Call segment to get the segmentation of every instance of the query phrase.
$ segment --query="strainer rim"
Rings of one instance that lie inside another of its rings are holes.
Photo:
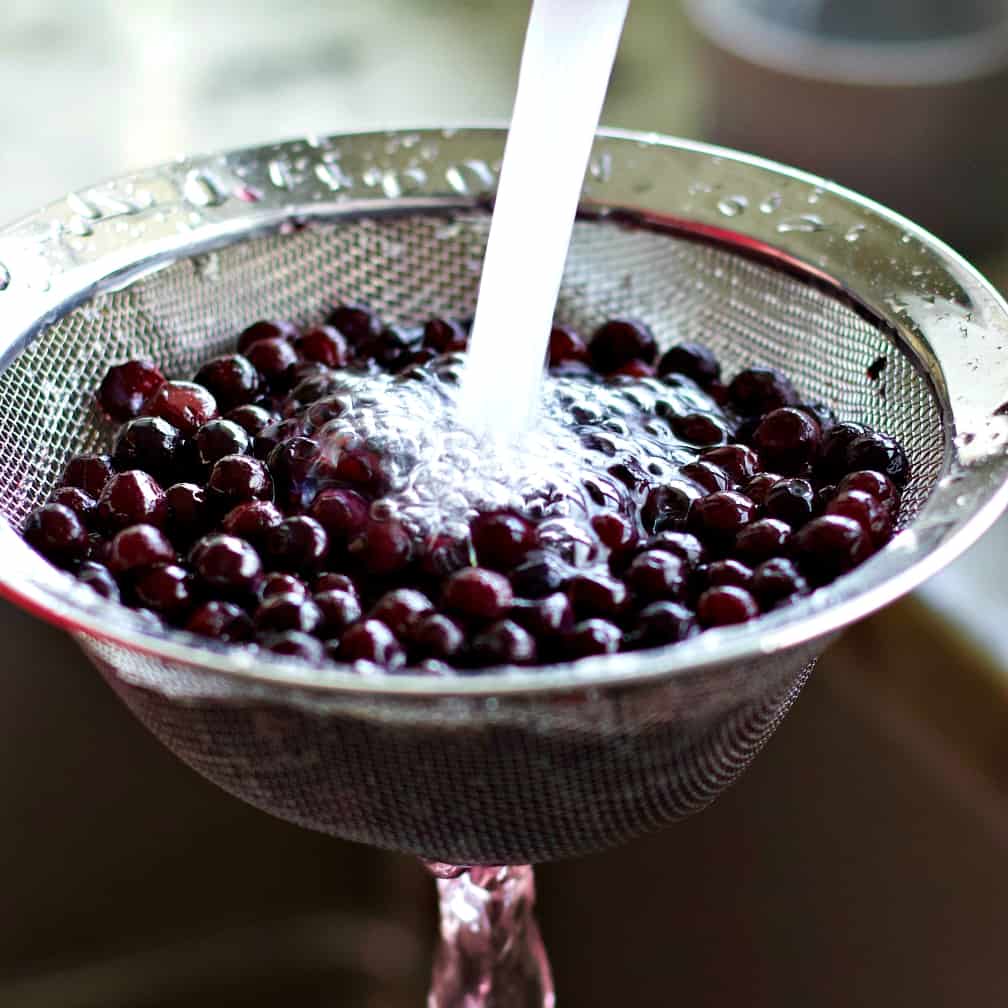
[[[694,675],[827,636],[876,610],[916,587],[974,543],[1008,505],[1008,457],[1003,448],[987,457],[983,474],[977,477],[975,508],[936,549],[909,562],[900,560],[900,536],[870,562],[888,569],[868,590],[825,606],[805,601],[793,607],[794,617],[766,616],[752,624],[715,631],[670,647],[594,658],[525,670],[486,670],[477,675],[439,678],[407,673],[368,676],[333,665],[321,670],[300,662],[250,655],[247,650],[190,644],[179,630],[153,633],[107,622],[117,614],[129,624],[128,610],[103,601],[86,611],[35,582],[21,583],[0,567],[0,594],[68,631],[95,636],[110,643],[204,672],[247,682],[329,694],[400,696],[409,699],[450,696],[489,697],[505,694],[536,694],[632,685],[665,677]],[[1008,306],[979,272],[943,242],[900,215],[844,187],[769,160],[694,141],[624,130],[601,130],[597,142],[692,153],[717,163],[754,168],[854,204],[916,239],[1004,318],[1008,318]],[[401,135],[437,135],[447,139],[444,127],[344,133],[327,139],[344,143]],[[192,172],[191,166],[251,155],[265,148],[238,149],[150,169],[154,172]],[[489,137],[503,142],[503,127],[448,127],[451,137]],[[781,258],[844,289],[827,271],[817,271],[815,263],[769,245],[767,252],[781,251]],[[289,201],[281,210],[288,218],[322,213],[318,207]],[[37,328],[59,316],[38,299]],[[0,233],[0,243],[35,219],[39,214],[24,218]],[[696,225],[695,233],[712,238],[712,227]],[[252,224],[233,231],[244,238],[254,233]],[[295,140],[269,146],[277,150],[305,142]],[[725,226],[722,240],[743,235]],[[34,334],[26,331],[10,341],[13,346]],[[40,213],[63,207],[58,201]],[[689,232],[690,220],[678,221]],[[76,292],[91,296],[93,287]],[[348,213],[346,205],[331,216]]]

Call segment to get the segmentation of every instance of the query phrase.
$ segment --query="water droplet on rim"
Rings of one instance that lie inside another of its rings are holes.
[[[735,195],[722,198],[718,203],[717,208],[722,215],[729,217],[734,217],[743,213],[748,206],[748,199],[742,195]]]
[[[451,166],[445,171],[445,177],[450,187],[460,195],[477,195],[491,191],[495,186],[496,180],[492,171],[483,161],[471,159]]]
[[[10,283],[11,278],[9,270],[4,264],[0,263],[0,291],[6,290]]]
[[[865,230],[865,225],[860,223],[851,226],[846,232],[844,236],[845,240],[849,242],[853,242],[857,241]]]
[[[203,207],[210,207],[219,205],[223,202],[224,198],[207,175],[197,170],[193,170],[187,173],[182,188],[182,194],[185,200],[194,206]]]
[[[795,232],[808,233],[815,233],[824,230],[825,224],[819,216],[814,214],[802,214],[777,223],[776,230],[781,233]]]
[[[769,214],[774,212],[782,206],[783,199],[782,194],[778,192],[772,192],[765,197],[759,205],[759,209],[762,213]]]

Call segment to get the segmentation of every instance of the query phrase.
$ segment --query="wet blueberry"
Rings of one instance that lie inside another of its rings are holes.
[[[838,492],[857,490],[867,493],[871,496],[889,512],[891,518],[895,520],[898,513],[900,497],[899,492],[891,480],[881,473],[869,470],[859,470],[846,475],[841,481],[837,488]]]
[[[262,378],[255,366],[245,357],[239,354],[229,354],[212,359],[202,366],[194,376],[194,382],[203,386],[212,394],[220,411],[228,411],[253,402],[261,392]]]
[[[233,603],[219,600],[213,600],[202,604],[190,615],[185,627],[190,632],[227,643],[241,643],[251,639],[253,631],[252,621],[246,612],[239,606]]]
[[[743,588],[728,585],[708,589],[699,597],[697,605],[697,616],[700,623],[706,627],[724,626],[742,623],[755,618],[759,615],[759,608],[751,593]]]
[[[221,528],[225,533],[247,540],[258,548],[264,547],[267,533],[282,521],[283,515],[272,502],[255,500],[239,504],[227,513],[221,522]]]
[[[292,370],[299,360],[298,355],[291,343],[284,339],[272,338],[257,341],[249,346],[245,352],[248,359],[262,377],[271,391],[275,393],[285,391],[290,388],[293,380]]]
[[[622,632],[618,626],[606,620],[594,618],[581,621],[566,634],[563,640],[563,652],[565,659],[574,660],[599,655],[616,653],[620,648],[622,641]]]
[[[532,523],[517,513],[506,511],[491,511],[477,514],[470,523],[471,539],[479,564],[493,569],[505,571],[516,567],[526,556],[536,543],[535,529]]]
[[[91,497],[98,500],[107,483],[114,473],[114,468],[109,456],[96,453],[85,453],[72,458],[68,464],[61,480],[61,485],[79,488]]]
[[[228,598],[244,598],[252,595],[262,574],[262,565],[258,552],[247,542],[231,535],[211,535],[198,541],[190,555],[191,562],[199,578],[207,588]]]
[[[686,342],[672,347],[662,355],[658,365],[657,372],[660,377],[675,373],[685,375],[702,387],[707,387],[712,383],[720,380],[721,366],[714,354],[709,348],[701,344]]]
[[[299,578],[291,574],[280,572],[272,572],[264,576],[257,589],[257,595],[261,602],[274,595],[285,595],[303,600],[307,598],[309,594],[306,584]]]
[[[410,650],[417,660],[434,658],[443,661],[449,661],[461,653],[465,644],[465,633],[458,623],[448,617],[438,613],[430,612],[417,620],[409,631]]]
[[[791,538],[791,527],[785,522],[771,518],[765,518],[753,522],[742,529],[736,536],[734,554],[748,565],[753,566],[773,557],[783,555],[787,549]]]
[[[120,598],[118,586],[114,578],[105,565],[91,561],[83,561],[76,572],[77,579],[88,586],[100,596],[114,602],[118,602]]]
[[[87,528],[93,525],[97,517],[97,501],[82,490],[76,487],[61,487],[54,492],[49,503],[60,504],[74,512]]]
[[[164,494],[159,484],[145,471],[127,471],[113,476],[106,485],[98,501],[98,520],[105,529],[112,531],[131,525],[146,523],[162,526],[165,516]]]
[[[784,558],[775,558],[760,565],[754,572],[750,588],[763,611],[769,611],[784,602],[808,593],[808,584],[791,560]]]
[[[326,319],[326,323],[338,329],[352,347],[356,347],[364,344],[378,336],[383,326],[377,315],[364,305],[351,302],[344,302],[332,310]]]
[[[866,492],[857,490],[846,490],[835,495],[824,510],[826,514],[842,516],[856,520],[868,535],[874,548],[878,549],[890,539],[892,532],[892,521],[889,510],[875,498]]]
[[[825,583],[857,566],[872,552],[869,536],[855,519],[835,515],[825,515],[811,521],[800,530],[793,539],[795,555],[804,574],[817,584]]]
[[[551,331],[548,350],[548,360],[550,365],[554,366],[571,361],[585,361],[588,357],[588,346],[579,334],[571,327],[564,325],[555,325]]]
[[[423,333],[423,346],[439,354],[460,352],[466,349],[468,342],[468,333],[462,323],[457,320],[441,318],[433,318],[426,323]]]
[[[240,333],[237,342],[237,352],[244,354],[251,345],[259,341],[267,339],[278,339],[290,341],[296,339],[300,331],[293,323],[286,321],[269,321],[263,320],[252,324]]]
[[[178,429],[160,417],[144,416],[129,421],[120,428],[115,440],[112,459],[114,467],[119,471],[134,470],[146,471],[163,483],[171,482],[179,463],[177,456],[182,443],[182,437]]]
[[[219,459],[213,467],[206,489],[207,502],[219,513],[223,513],[246,501],[257,500],[271,500],[273,495],[273,483],[268,469],[260,460],[242,455],[230,455]]]
[[[349,546],[350,552],[365,570],[380,575],[390,575],[407,567],[413,558],[415,550],[413,539],[408,530],[398,521],[381,522],[370,520],[364,533],[352,541]]]
[[[367,619],[352,626],[343,634],[339,647],[339,656],[344,661],[353,662],[359,660],[373,662],[382,667],[391,668],[403,666],[406,656],[403,647],[389,628],[376,619]]]
[[[294,340],[294,346],[304,360],[320,363],[332,368],[341,368],[346,366],[349,360],[349,355],[346,338],[339,330],[332,326],[320,325],[310,328]]]
[[[845,471],[849,473],[860,470],[873,470],[881,473],[890,479],[892,483],[901,488],[908,482],[910,474],[910,464],[902,447],[893,437],[875,432],[869,432],[856,438],[848,445],[845,457]]]
[[[283,571],[310,574],[320,571],[328,552],[328,537],[323,527],[313,518],[302,515],[296,515],[283,520],[269,530],[266,536],[265,552],[272,567]]]
[[[763,464],[785,475],[791,475],[804,471],[807,466],[815,461],[820,450],[821,436],[819,425],[810,415],[797,409],[784,407],[771,412],[764,417],[753,434],[753,443]]]
[[[797,528],[805,524],[813,515],[815,504],[815,493],[811,485],[807,480],[796,478],[778,480],[764,496],[762,512],[765,517],[779,520],[785,522],[793,528]]]
[[[621,580],[601,574],[577,574],[567,580],[564,591],[571,600],[576,615],[580,620],[597,617],[610,619],[617,618],[624,612],[628,604],[628,594],[627,587]]]
[[[192,460],[200,473],[207,474],[219,460],[226,456],[247,454],[251,448],[252,440],[248,433],[237,423],[224,419],[215,419],[202,426],[191,439],[192,451]]]
[[[175,549],[160,530],[148,524],[136,524],[120,530],[111,541],[108,560],[109,569],[118,576],[158,564],[169,564],[174,562],[176,558]]]
[[[471,649],[471,655],[477,664],[485,666],[498,665],[531,665],[536,661],[537,653],[535,640],[529,633],[511,620],[501,620],[490,625],[474,638]]]
[[[142,410],[143,415],[162,418],[184,435],[191,435],[201,426],[217,416],[217,404],[210,392],[201,385],[190,382],[172,381],[160,385],[147,401]]]
[[[774,369],[755,367],[740,371],[731,382],[728,389],[730,400],[739,413],[745,416],[761,416],[781,407],[792,406],[798,402],[798,395],[789,379]]]
[[[264,634],[260,639],[264,647],[272,653],[283,656],[297,659],[312,664],[318,664],[322,662],[325,653],[320,642],[313,637],[303,632],[295,630],[291,630],[273,634]]]
[[[649,491],[640,513],[643,526],[647,532],[674,531],[684,529],[688,523],[692,510],[704,496],[703,490],[692,480],[679,479],[654,488]]]
[[[652,364],[657,356],[657,344],[653,334],[644,322],[631,319],[612,319],[603,324],[593,335],[589,344],[589,351],[591,362],[596,369],[603,374],[611,374],[635,359]]]
[[[272,413],[261,406],[252,403],[239,406],[229,411],[225,418],[239,425],[253,438],[260,434],[266,427],[278,420],[277,415]]]
[[[30,546],[53,563],[60,565],[70,565],[84,558],[88,551],[89,540],[84,523],[74,511],[62,504],[50,503],[43,506],[30,515],[24,527],[24,537]]]
[[[132,588],[138,601],[144,606],[172,621],[182,618],[189,610],[193,603],[193,578],[190,572],[176,563],[160,563],[143,570],[137,577]]]
[[[123,422],[138,416],[148,398],[165,382],[165,378],[157,367],[149,361],[133,360],[109,369],[99,388],[97,396],[99,406],[109,419],[118,422]]]
[[[312,599],[307,599],[296,594],[275,594],[265,597],[256,610],[253,618],[257,634],[297,631],[310,634],[314,632],[321,622],[321,614],[319,608]]]
[[[869,432],[869,428],[863,424],[851,422],[840,422],[823,431],[819,460],[816,467],[816,474],[825,480],[836,481],[852,470],[847,465],[847,450],[851,443],[862,435]]]
[[[169,487],[165,492],[165,505],[164,528],[171,540],[178,546],[187,546],[206,532],[211,524],[203,488],[193,483],[178,483]]]
[[[633,649],[659,647],[677,643],[694,635],[698,630],[695,613],[684,605],[670,601],[657,601],[643,608],[637,615],[627,640],[628,646]]]
[[[735,484],[745,487],[758,473],[761,465],[759,456],[750,446],[734,444],[710,448],[702,453],[700,461],[710,463],[727,474]],[[717,489],[730,489],[730,487],[719,488]]]
[[[513,598],[512,589],[506,578],[497,572],[483,568],[473,567],[456,572],[446,580],[443,590],[443,604],[448,611],[468,619],[489,622],[499,619],[507,613]]]
[[[361,619],[362,612],[359,600],[355,592],[331,589],[316,592],[312,598],[320,614],[320,622],[316,632],[321,639],[329,639],[337,637],[347,628]]]
[[[687,567],[682,558],[672,553],[660,550],[648,550],[639,554],[631,563],[624,575],[624,581],[639,602],[645,603],[658,600],[676,600],[683,597],[687,586]]]
[[[753,571],[749,566],[735,559],[728,559],[713,562],[703,569],[703,585],[708,588],[724,586],[732,586],[744,588],[749,588],[753,575]]]
[[[415,589],[401,588],[386,593],[379,598],[369,613],[369,618],[380,620],[400,638],[407,638],[416,622],[434,610],[433,604],[427,596]]]

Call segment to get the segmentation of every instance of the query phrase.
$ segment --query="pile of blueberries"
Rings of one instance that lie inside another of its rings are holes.
[[[724,408],[731,429],[707,421],[676,432],[696,447],[696,457],[672,483],[637,486],[614,507],[601,500],[590,521],[604,561],[589,569],[573,568],[538,538],[536,519],[515,509],[474,514],[465,549],[416,540],[401,523],[374,514],[371,505],[384,491],[381,456],[363,444],[327,458],[313,434],[346,408],[346,396],[331,393],[339,371],[388,371],[408,380],[418,367],[466,350],[469,327],[458,320],[437,318],[418,328],[388,327],[366,306],[346,303],[333,310],[324,324],[304,328],[282,321],[260,321],[240,333],[235,352],[207,361],[189,381],[170,381],[149,361],[134,360],[111,368],[96,395],[99,408],[118,428],[111,454],[85,453],[70,460],[57,491],[25,522],[24,537],[34,549],[103,596],[143,611],[151,622],[314,662],[354,663],[361,671],[411,668],[443,675],[501,665],[534,665],[675,643],[709,628],[745,622],[799,598],[857,566],[890,539],[909,471],[906,455],[896,440],[859,423],[839,422],[825,406],[803,403],[788,378],[769,368],[747,368],[724,385],[717,358],[701,344],[679,344],[660,355],[652,332],[638,320],[610,319],[587,339],[561,325],[550,334],[550,366],[557,373],[594,382],[694,382]],[[610,471],[613,478],[631,480],[625,465]]]

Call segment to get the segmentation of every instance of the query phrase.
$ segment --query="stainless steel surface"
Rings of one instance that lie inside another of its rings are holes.
[[[435,681],[409,675],[368,679],[201,645],[177,632],[154,633],[44,564],[5,528],[2,590],[20,603],[74,631],[129,704],[186,760],[245,799],[305,825],[438,858],[489,862],[539,860],[614,843],[706,804],[744,766],[775,724],[828,635],[920,583],[976,538],[1004,506],[1006,418],[998,413],[1008,382],[1005,306],[987,284],[951,251],[905,220],[820,180],[725,151],[652,136],[600,136],[585,194],[595,214],[579,226],[560,312],[582,324],[617,310],[635,310],[654,324],[662,339],[701,334],[735,367],[751,361],[782,365],[807,394],[888,429],[907,443],[916,472],[907,499],[909,524],[886,550],[852,575],[779,615],[667,649],[542,670]],[[485,221],[472,211],[492,189],[504,135],[495,130],[438,130],[315,139],[180,162],[75,194],[0,233],[0,256],[10,277],[0,299],[7,370],[0,382],[0,504],[15,523],[47,493],[69,453],[102,437],[86,396],[108,363],[145,349],[177,373],[222,344],[237,326],[269,311],[315,318],[339,296],[365,296],[396,319],[471,306]],[[609,211],[627,212],[654,230],[625,228]],[[718,243],[703,244],[663,230],[671,225]],[[880,382],[866,373],[878,356],[888,361]]]

